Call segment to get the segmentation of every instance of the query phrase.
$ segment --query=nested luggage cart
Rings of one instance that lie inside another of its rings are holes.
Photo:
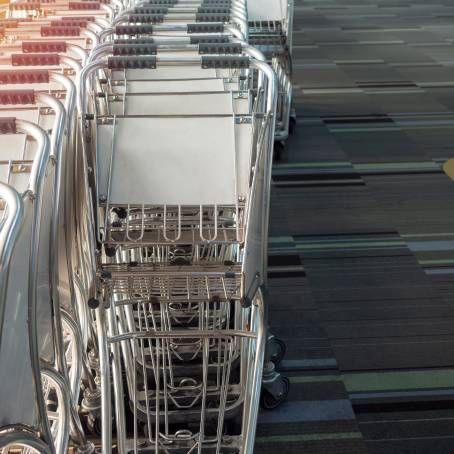
[[[273,140],[275,99],[274,73],[265,63],[246,56],[159,56],[109,57],[87,66],[81,73],[81,111],[86,112],[84,89],[91,74],[101,69],[109,70],[112,77],[118,71],[135,81],[145,69],[169,76],[174,65],[185,66],[196,75],[216,69],[244,69],[260,73],[260,95],[254,102],[246,97],[235,104],[232,92],[194,93],[185,94],[191,102],[179,107],[170,99],[176,94],[160,93],[165,99],[151,104],[146,95],[129,97],[124,93],[118,113],[112,113],[112,103],[103,104],[93,118],[95,143],[97,219],[98,241],[104,245],[104,259],[99,276],[102,281],[97,319],[103,395],[103,446],[107,453],[111,446],[109,350],[113,356],[112,368],[119,449],[123,452],[146,443],[156,451],[181,449],[189,452],[210,449],[219,452],[229,446],[235,453],[252,451],[265,341],[263,302],[259,289],[263,274],[263,244],[266,210],[260,210],[267,198],[265,182],[269,173],[271,144]],[[125,437],[123,399],[122,362],[125,368],[127,391],[134,422],[133,437]],[[242,425],[239,434],[224,436],[225,420],[239,416]]]
[[[41,225],[41,213],[46,210],[46,175],[49,171],[50,141],[44,130],[29,121],[21,120],[10,116],[1,118],[1,138],[3,155],[1,164],[2,182],[11,186],[18,192],[23,207],[22,226],[11,255],[7,277],[6,293],[2,309],[2,322],[0,356],[2,366],[0,370],[2,386],[0,399],[2,403],[0,421],[1,431],[8,431],[10,427],[27,427],[37,435],[39,431],[42,435],[41,441],[47,443],[49,447],[53,445],[55,435],[55,445],[65,444],[64,428],[59,427],[58,421],[51,426],[48,419],[44,394],[40,387],[49,383],[41,374],[40,359],[43,356],[50,361],[54,361],[54,353],[49,345],[53,331],[51,311],[48,297],[46,302],[38,290],[49,290],[49,282],[38,281],[38,276],[45,280],[49,275],[45,261],[46,257],[45,246],[50,244],[46,235],[51,227]],[[63,399],[58,403],[62,425],[67,425],[67,402]],[[47,259],[49,259],[49,248],[47,248]],[[43,247],[41,255],[39,246]]]
[[[71,72],[81,67],[77,60],[64,55],[67,50],[76,50],[76,57],[83,62],[85,54],[80,47],[65,43],[38,41],[12,41],[6,38],[1,45],[4,57],[0,63],[0,98],[1,148],[0,175],[1,181],[16,190],[22,200],[24,214],[21,230],[12,257],[6,285],[2,329],[0,372],[2,387],[0,399],[0,444],[4,452],[20,449],[66,453],[70,436],[80,449],[89,452],[92,448],[85,438],[76,410],[79,398],[81,374],[81,349],[78,323],[73,318],[72,297],[67,297],[68,313],[62,310],[61,292],[69,285],[68,279],[62,279],[62,272],[67,260],[59,249],[65,247],[65,170],[71,165],[68,151],[72,145],[75,120],[74,109],[76,96],[74,83],[60,71],[59,65],[69,65]],[[14,29],[14,36],[27,38],[32,28],[17,21],[7,21],[7,26]],[[64,273],[70,275],[69,267]]]
[[[284,148],[284,143],[293,131],[296,125],[296,115],[292,107],[292,85],[291,81],[292,69],[292,47],[294,0],[247,0],[249,23],[249,43],[263,52],[275,71],[277,78],[279,91],[276,121],[275,153],[276,159]]]
[[[0,375],[7,383],[0,394],[0,453],[16,450],[65,453],[71,439],[80,453],[94,449],[86,440],[76,411],[81,411],[90,429],[100,429],[102,453],[145,450],[157,453],[252,453],[260,396],[269,409],[284,400],[289,385],[271,366],[265,298],[269,197],[273,143],[282,131],[290,87],[282,88],[287,72],[268,57],[248,43],[252,23],[245,0],[154,0],[146,2],[80,2],[59,0],[53,3],[12,3],[2,29],[0,72],[0,130],[0,140],[11,153],[0,162],[0,195],[5,220],[0,225],[0,251],[8,265],[0,275],[5,284],[0,295]],[[21,369],[22,380],[12,382],[6,365]],[[21,361],[13,362],[11,343],[19,344]],[[14,320],[14,298],[22,302]],[[75,89],[77,93],[77,125],[74,104]]]

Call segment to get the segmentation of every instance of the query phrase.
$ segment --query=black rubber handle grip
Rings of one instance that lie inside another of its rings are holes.
[[[100,2],[87,2],[81,1],[83,2],[70,1],[68,4],[68,9],[71,10],[98,10],[102,7]]]
[[[9,10],[12,11],[24,11],[37,10],[41,9],[41,3],[39,2],[24,2],[20,3],[10,3],[9,6]]]
[[[260,35],[252,36],[250,37],[249,42],[250,44],[255,46],[272,45],[285,45],[286,43],[286,37],[284,36],[279,35],[275,34],[277,35],[268,35],[258,36]]]
[[[134,57],[124,56],[117,56],[113,57],[108,57],[108,68],[111,69],[156,69],[157,60],[155,56],[138,56]]]
[[[147,55],[156,55],[157,51],[157,44],[139,44],[132,43],[128,44],[114,44],[113,49],[113,56],[126,56]]]
[[[242,53],[242,48],[241,44],[233,43],[199,43],[199,54],[203,55],[212,54],[221,54],[225,55],[240,54]]]
[[[22,52],[27,53],[65,53],[67,49],[66,41],[31,41],[29,42],[22,42]]]
[[[166,7],[158,7],[151,5],[140,5],[142,6],[137,6],[132,9],[133,14],[150,14],[154,15],[159,14],[167,14],[169,9]]]
[[[250,63],[249,57],[237,56],[202,56],[202,68],[206,69],[213,68],[226,68],[230,69],[239,68],[248,68]]]
[[[231,0],[203,0],[201,4],[203,6],[222,5],[224,6],[231,5]]]
[[[131,40],[132,39],[116,39],[113,41],[114,45],[129,45],[144,44],[148,45],[153,44],[155,43],[155,39],[150,37],[151,38],[146,37],[148,38],[139,38]]]
[[[6,85],[11,84],[21,84],[44,83],[49,83],[49,74],[48,70],[41,70],[6,70],[0,71],[0,84]]]
[[[130,24],[134,24],[138,23],[143,24],[153,24],[162,23],[164,20],[164,14],[129,14],[127,18],[127,20]]]
[[[46,53],[34,54],[12,54],[11,56],[12,66],[57,66],[60,64],[60,56],[57,54]]]
[[[176,5],[178,2],[178,0],[150,0],[143,4],[146,5],[156,5],[161,6],[159,5],[167,6]]]
[[[197,13],[196,16],[196,21],[199,22],[229,22],[230,20],[230,15],[229,13],[225,14],[221,14]]]
[[[14,89],[16,90],[0,90],[0,105],[22,105],[35,104],[35,94],[34,90],[30,89],[18,89],[20,90]]]
[[[0,117],[0,134],[15,134],[16,132],[16,118],[14,117]]]
[[[80,28],[77,26],[69,26],[63,25],[61,26],[42,26],[40,32],[42,37],[47,37],[76,36],[76,37],[80,36]]]
[[[224,23],[193,23],[187,25],[187,30],[188,34],[217,33],[223,33],[225,29]]]
[[[148,34],[153,34],[153,25],[147,24],[143,24],[145,25],[119,25],[115,27],[115,34],[118,35],[128,35],[128,36]]]
[[[203,14],[230,14],[230,9],[229,7],[221,6],[202,6],[198,8],[198,13]]]
[[[75,19],[89,22],[93,22],[95,21],[95,17],[93,16],[77,16],[73,17],[69,16],[67,17],[62,17],[60,20],[64,22],[69,22],[75,20]]]
[[[192,35],[190,38],[190,43],[193,44],[205,44],[203,43],[212,44],[216,44],[229,43],[229,37],[225,36],[196,36]]]
[[[70,27],[75,27],[86,28],[87,26],[88,21],[87,21],[83,19],[78,19],[66,20],[64,21],[60,19],[61,20],[52,20],[50,24],[52,28],[53,27],[63,27],[61,26]]]
[[[5,29],[12,28],[18,28],[19,22],[18,20],[14,19],[4,19],[0,20],[0,27],[7,28]]]

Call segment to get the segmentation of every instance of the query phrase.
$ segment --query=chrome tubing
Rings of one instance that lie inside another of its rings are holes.
[[[0,319],[0,345],[1,347],[3,321],[5,309],[5,301],[7,289],[7,285],[9,274],[9,266],[14,247],[16,241],[22,226],[24,218],[24,211],[23,200],[17,191],[4,183],[0,183],[0,199],[4,201],[5,205],[5,212],[2,224],[0,228]]]

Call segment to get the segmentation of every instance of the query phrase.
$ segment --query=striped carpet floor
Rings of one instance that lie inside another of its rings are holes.
[[[294,101],[298,117],[296,133],[289,140],[288,147],[274,167],[269,251],[271,325],[275,334],[287,341],[288,353],[280,368],[290,379],[292,386],[288,401],[276,411],[260,413],[256,453],[385,454],[454,454],[454,183],[442,171],[443,162],[454,157],[454,0],[296,0],[294,31]]]

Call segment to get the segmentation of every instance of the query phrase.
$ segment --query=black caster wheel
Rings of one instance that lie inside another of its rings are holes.
[[[292,135],[295,133],[296,127],[296,119],[294,117],[290,117],[289,122],[289,134]]]
[[[276,395],[271,394],[270,392],[263,388],[260,399],[260,404],[263,409],[268,410],[273,410],[280,406],[284,402],[285,402],[288,396],[290,389],[290,380],[286,377],[280,377],[279,380],[281,387],[280,392]]]
[[[225,424],[226,431],[230,436],[241,435],[242,427],[242,418],[237,416],[236,418],[226,420],[224,424]]]
[[[278,338],[275,338],[271,341],[273,342],[272,349],[271,361],[276,365],[277,365],[282,361],[285,356],[286,352],[286,345],[284,341]]]
[[[107,257],[114,257],[116,254],[116,248],[112,246],[105,245],[105,253]]]
[[[125,208],[117,207],[118,208],[114,208],[113,210],[117,215],[120,219],[126,219],[127,215],[127,210]]]
[[[278,161],[280,160],[285,149],[285,144],[282,142],[275,142],[274,145],[273,159],[274,161]]]

